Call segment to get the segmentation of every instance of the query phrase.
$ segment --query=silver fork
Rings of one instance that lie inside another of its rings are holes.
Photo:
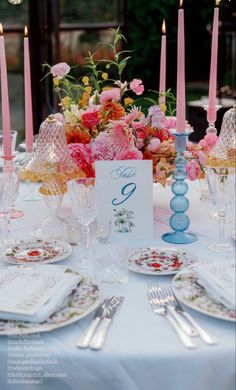
[[[170,298],[170,296],[169,292],[166,288],[160,287],[158,283],[154,283],[156,284],[152,284],[152,288],[158,291],[163,300],[167,307],[170,313],[171,314],[182,329],[188,336],[197,336],[198,334],[196,330],[196,329],[189,325],[189,320],[187,323],[185,318],[183,318],[175,308],[175,306]]]
[[[218,344],[218,340],[213,336],[206,332],[196,321],[188,312],[184,311],[184,310],[171,289],[169,287],[168,292],[168,297],[175,307],[175,310],[183,315],[191,324],[196,330],[201,339],[207,344],[210,345],[214,345]]]
[[[196,345],[188,335],[184,332],[176,321],[169,313],[165,303],[159,292],[155,289],[154,290],[152,284],[148,284],[147,287],[147,293],[149,302],[154,313],[158,315],[165,316],[169,321],[175,330],[180,340],[185,347],[189,349],[193,349],[196,348]]]

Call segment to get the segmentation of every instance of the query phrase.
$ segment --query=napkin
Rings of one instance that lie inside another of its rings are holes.
[[[40,323],[48,319],[63,303],[66,298],[79,282],[81,277],[74,271],[69,272],[67,267],[55,265],[41,265],[37,266],[15,266],[0,269],[0,319],[7,320],[16,320]]]
[[[198,278],[198,283],[205,288],[208,294],[215,300],[221,303],[228,308],[234,310],[236,309],[235,292],[235,262],[221,262],[223,263],[205,264],[200,264],[194,267],[194,272]]]

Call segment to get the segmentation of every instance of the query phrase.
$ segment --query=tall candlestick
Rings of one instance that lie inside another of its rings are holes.
[[[160,68],[160,73],[159,90],[160,96],[159,101],[160,105],[164,105],[165,103],[165,95],[160,95],[164,92],[165,94],[166,90],[166,27],[165,20],[163,20],[162,27],[161,49]]]
[[[177,53],[177,97],[176,95],[177,103],[177,119],[176,128],[178,133],[181,133],[185,131],[185,46],[184,23],[184,11],[182,7],[183,5],[183,0],[180,0],[180,7],[178,11],[178,30]]]
[[[3,28],[0,22],[0,55],[1,77],[1,87],[2,109],[2,124],[3,138],[4,158],[9,161],[12,157],[11,138],[11,126],[10,113],[9,100],[8,87],[7,70],[6,61],[5,46],[5,42],[3,34]]]
[[[219,0],[216,0],[216,6],[214,9],[214,13],[213,28],[212,35],[211,58],[210,72],[209,87],[209,96],[207,116],[208,123],[215,123],[217,114],[216,103],[217,78],[217,68],[218,46],[218,38],[219,16]]]
[[[28,31],[27,26],[25,26],[24,49],[24,78],[25,100],[25,129],[26,147],[26,151],[30,153],[33,151],[33,122],[32,103],[31,80],[30,61],[29,50],[29,46]]]

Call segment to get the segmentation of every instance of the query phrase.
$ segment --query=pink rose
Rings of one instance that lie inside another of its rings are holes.
[[[140,151],[136,148],[129,148],[131,149],[126,149],[121,152],[117,154],[116,153],[115,159],[118,160],[142,160],[143,156],[141,151]]]
[[[97,126],[100,120],[99,115],[99,111],[97,108],[93,107],[87,110],[81,115],[82,123],[87,127],[90,129],[91,129],[96,126]]]
[[[142,80],[140,79],[133,79],[130,83],[130,89],[137,95],[141,95],[144,91],[144,85],[143,87]]]
[[[100,99],[101,104],[105,104],[107,101],[112,100],[116,101],[120,100],[120,89],[118,88],[111,88],[113,89],[106,90],[101,92]]]
[[[52,73],[53,77],[58,77],[56,78],[61,79],[65,77],[70,71],[70,67],[67,63],[63,62],[62,63],[54,64],[56,65],[52,66],[50,72]]]
[[[197,179],[201,176],[201,169],[198,163],[194,160],[190,161],[188,161],[185,167],[188,179],[192,181],[196,180]]]
[[[156,138],[152,138],[154,139],[151,139],[149,145],[148,144],[147,149],[151,152],[156,152],[160,145],[160,139]]]
[[[218,140],[218,136],[215,134],[210,134],[212,133],[205,135],[204,139],[208,145],[209,146],[212,148],[215,146]]]
[[[91,143],[91,148],[92,156],[94,160],[113,160],[114,158],[114,151],[110,136],[107,132],[101,132],[94,140],[92,144]]]
[[[73,143],[68,145],[68,146],[71,156],[79,168],[81,168],[85,173],[87,177],[94,177],[95,173],[94,174],[93,163],[94,162],[91,153],[91,149],[89,144],[75,143]]]

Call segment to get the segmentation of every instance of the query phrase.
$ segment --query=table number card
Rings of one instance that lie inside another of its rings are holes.
[[[96,180],[98,200],[98,221],[102,219],[104,220],[111,221],[112,233],[119,235],[124,235],[131,238],[153,238],[153,193],[152,170],[152,161],[148,160],[141,161],[139,160],[124,160],[122,161],[95,161]]]

